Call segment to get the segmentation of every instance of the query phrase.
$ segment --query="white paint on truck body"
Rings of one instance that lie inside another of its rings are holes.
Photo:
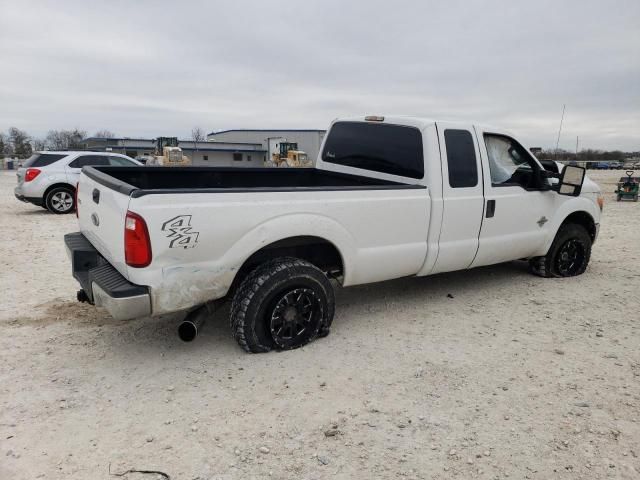
[[[429,198],[422,189],[402,190],[325,191],[230,193],[213,194],[209,193],[150,195],[130,199],[129,209],[145,218],[152,241],[153,261],[149,267],[140,269],[128,268],[127,277],[133,283],[151,286],[154,313],[179,310],[225,295],[237,271],[248,257],[263,247],[280,240],[298,236],[315,236],[331,242],[341,253],[344,263],[344,284],[348,286],[416,274],[425,257],[429,204]],[[191,216],[191,226],[199,235],[195,248],[169,248],[170,239],[161,232],[161,225],[171,218],[187,213]]]

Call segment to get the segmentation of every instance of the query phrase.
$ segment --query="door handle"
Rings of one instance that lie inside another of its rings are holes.
[[[486,213],[486,218],[490,218],[494,217],[496,201],[494,200],[487,200]]]
[[[98,189],[94,189],[92,193],[92,198],[94,202],[94,203],[99,204],[100,198],[100,192]]]

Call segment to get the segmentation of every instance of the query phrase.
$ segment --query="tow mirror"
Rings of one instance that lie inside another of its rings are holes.
[[[559,182],[554,188],[559,194],[569,196],[578,196],[580,195],[585,175],[585,168],[576,166],[566,165],[561,174]]]

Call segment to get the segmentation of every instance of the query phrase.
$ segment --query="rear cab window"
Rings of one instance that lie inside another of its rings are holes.
[[[424,165],[422,135],[419,129],[413,127],[380,123],[348,122],[335,122],[328,135],[321,157],[324,162],[421,180],[424,176]]]
[[[44,153],[42,154],[38,153],[33,155],[23,163],[23,168],[31,168],[44,167],[49,165],[67,156],[63,154],[48,154]]]

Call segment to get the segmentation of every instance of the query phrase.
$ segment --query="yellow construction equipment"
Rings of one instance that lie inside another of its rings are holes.
[[[312,166],[307,154],[303,151],[297,149],[298,145],[297,143],[281,141],[278,146],[279,150],[272,153],[271,158],[272,163],[277,167],[308,167]]]
[[[191,165],[191,159],[183,154],[182,150],[178,145],[177,137],[158,137],[156,140],[156,148],[153,156],[147,163],[147,165],[172,166],[187,166]]]

